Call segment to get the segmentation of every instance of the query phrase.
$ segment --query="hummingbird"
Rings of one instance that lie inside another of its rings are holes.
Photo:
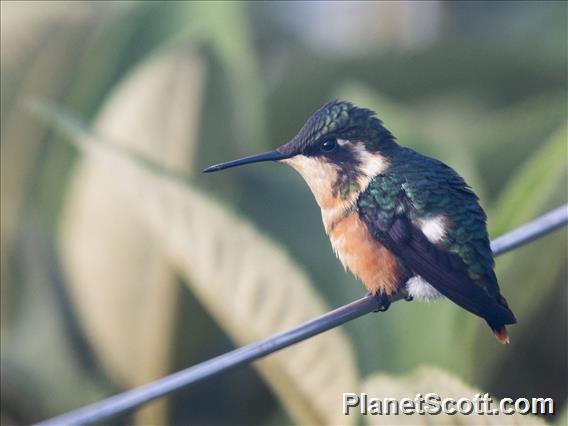
[[[403,294],[409,300],[427,301],[446,297],[464,309],[484,319],[500,343],[509,343],[506,325],[516,323],[516,318],[501,293],[494,270],[494,260],[486,227],[486,215],[476,195],[459,174],[446,164],[398,144],[394,136],[372,110],[358,107],[347,101],[334,100],[321,107],[309,118],[294,138],[275,150],[215,165],[203,170],[208,173],[246,164],[268,161],[284,163],[296,170],[306,182],[320,207],[324,227],[335,253],[343,265],[362,281],[369,293],[381,299],[384,311],[395,296]]]

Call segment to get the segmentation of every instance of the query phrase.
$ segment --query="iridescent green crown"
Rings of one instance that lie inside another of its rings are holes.
[[[290,145],[295,150],[301,151],[307,147],[319,141],[323,137],[332,135],[338,138],[354,141],[361,140],[372,147],[382,141],[393,141],[394,137],[383,126],[381,121],[376,117],[376,113],[371,110],[354,106],[351,102],[338,100],[334,100],[326,104],[316,111],[307,121],[292,141]]]

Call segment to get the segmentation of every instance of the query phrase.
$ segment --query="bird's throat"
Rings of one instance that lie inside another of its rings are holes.
[[[328,162],[315,158],[302,155],[298,155],[282,161],[296,170],[303,178],[312,192],[320,208],[324,209],[337,207],[338,204],[348,203],[356,198],[360,190],[358,176],[354,175],[350,177],[343,173],[340,167],[333,163]]]
[[[328,234],[335,224],[340,220],[351,210],[361,193],[365,190],[372,179],[388,167],[388,160],[384,157],[377,153],[370,153],[361,149],[357,153],[358,167],[351,167],[326,161],[322,158],[299,155],[281,161],[296,170],[303,178],[312,192],[322,212],[322,216],[325,228]]]

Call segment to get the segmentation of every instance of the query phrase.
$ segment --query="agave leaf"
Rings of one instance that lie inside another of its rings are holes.
[[[472,399],[477,393],[481,395],[485,393],[466,384],[459,378],[439,368],[423,366],[405,376],[393,376],[385,374],[376,374],[367,378],[362,385],[362,391],[368,394],[369,398],[394,398],[398,399],[405,398],[414,399],[419,392],[423,396],[433,392],[443,399],[450,398],[457,400],[464,398]],[[474,425],[478,426],[485,425],[545,425],[544,421],[535,416],[517,415],[479,415],[474,411],[471,415],[457,414],[421,415],[417,414],[409,415],[400,414],[396,415],[366,416],[365,420],[369,424],[409,425]],[[491,407],[496,409],[498,400],[494,400]]]
[[[170,368],[176,302],[178,289],[175,275],[168,261],[153,243],[153,238],[137,216],[136,205],[131,202],[112,174],[102,172],[99,165],[86,158],[77,168],[61,224],[63,254],[72,294],[88,333],[94,342],[103,363],[111,375],[127,386],[136,386],[166,374]],[[145,156],[165,168],[175,171],[189,170],[192,162],[205,69],[204,62],[198,52],[185,49],[159,54],[140,66],[119,85],[100,112],[96,126],[121,148]],[[141,423],[165,423],[165,405],[161,403],[136,414]]]
[[[239,345],[246,344],[291,327],[325,312],[327,307],[312,288],[306,276],[280,247],[264,237],[249,224],[228,212],[226,208],[197,191],[148,168],[131,156],[104,143],[93,133],[88,133],[64,116],[56,112],[56,120],[74,134],[79,146],[92,166],[112,178],[113,185],[123,189],[124,200],[137,215],[131,219],[150,232],[152,245],[165,258],[172,269],[182,276],[205,307]],[[336,329],[272,356],[256,364],[291,415],[301,423],[345,423],[351,421],[335,410],[329,410],[344,389],[355,389],[357,385],[357,372],[350,342],[342,331]],[[123,310],[135,310],[138,301],[132,302],[140,288],[139,282],[137,288],[129,287],[132,293],[112,302]],[[92,246],[97,242],[91,241],[91,247],[75,246],[75,250],[83,253],[85,264],[100,256],[101,248]],[[113,252],[106,268],[125,262],[133,253]],[[103,294],[98,288],[91,296],[90,304],[98,307]],[[136,324],[126,316],[128,326],[136,328]],[[97,238],[102,241],[101,232],[97,230]],[[118,346],[124,350],[124,341]],[[104,206],[113,200],[106,199]]]

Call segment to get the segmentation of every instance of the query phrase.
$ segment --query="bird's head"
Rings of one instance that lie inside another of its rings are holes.
[[[390,132],[383,127],[382,123],[371,110],[356,107],[350,102],[336,100],[326,104],[312,115],[293,139],[275,150],[212,166],[203,171],[207,173],[245,164],[266,161],[276,161],[288,164],[300,173],[312,191],[321,209],[335,208],[352,204],[371,179],[388,167],[389,157],[398,146]]]

